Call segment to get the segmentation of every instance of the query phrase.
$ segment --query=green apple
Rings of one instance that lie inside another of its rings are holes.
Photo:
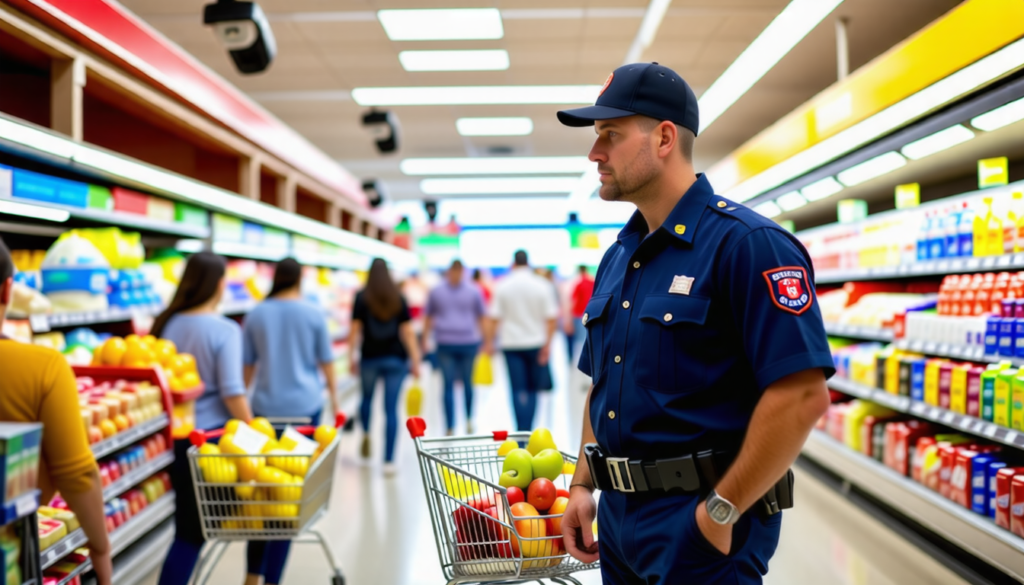
[[[557,449],[556,445],[549,430],[545,428],[539,428],[532,432],[527,445],[527,449],[531,455],[536,455],[546,449]]]
[[[499,480],[499,484],[503,487],[517,487],[525,491],[533,479],[532,456],[526,449],[515,449],[506,454],[502,469],[502,473]]]
[[[546,478],[553,481],[557,479],[562,473],[563,465],[564,461],[561,453],[554,449],[545,449],[536,454],[532,459],[532,469],[536,478]]]

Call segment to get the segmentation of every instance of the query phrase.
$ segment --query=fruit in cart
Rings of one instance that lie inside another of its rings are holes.
[[[334,440],[337,435],[337,430],[335,427],[327,425],[321,425],[316,428],[313,438],[316,442],[320,444],[320,446],[325,448]]]
[[[274,439],[268,439],[261,451],[262,454],[269,454],[271,451],[280,450],[281,446],[279,442]]]
[[[272,425],[269,420],[263,417],[256,417],[249,423],[249,427],[273,440],[277,439],[276,433]]]
[[[557,497],[547,512],[548,515],[557,516],[550,519],[550,526],[549,535],[552,534],[562,535],[562,517],[569,501],[567,497]]]
[[[267,463],[263,457],[244,457],[236,459],[236,464],[238,469],[239,477],[242,482],[249,482],[257,479],[259,470]]]
[[[99,422],[99,428],[102,433],[103,439],[110,438],[118,432],[116,424],[110,419],[106,419]]]
[[[279,501],[292,502],[297,502],[301,500],[303,487],[304,483],[303,478],[286,474],[287,486],[281,487],[271,488],[271,494],[273,498]]]
[[[563,497],[567,499],[570,497],[570,493],[568,490],[561,488],[557,488],[556,491],[556,498],[559,497]]]
[[[506,495],[508,502],[510,506],[518,503],[526,501],[526,496],[523,490],[516,486],[512,486],[507,488]]]
[[[238,498],[244,500],[253,500],[256,496],[256,490],[259,489],[255,480],[246,480],[242,479],[243,482],[247,482],[247,485],[241,485],[235,486],[235,492]]]
[[[564,462],[562,469],[562,474],[571,476],[575,474],[576,468],[576,464],[569,462]]]
[[[500,444],[497,451],[497,455],[500,457],[505,456],[511,451],[515,449],[519,448],[519,444],[513,440],[507,440]]]
[[[102,356],[102,364],[110,366],[120,366],[127,349],[127,345],[125,341],[118,337],[112,337],[102,344],[104,345],[98,350]]]
[[[298,446],[298,442],[294,438],[290,436],[282,436],[278,444],[278,449],[286,451],[291,451]]]
[[[562,475],[564,460],[560,452],[554,449],[544,449],[533,456],[532,461],[533,474],[535,478],[542,477],[553,481]]]
[[[528,487],[526,501],[540,511],[545,512],[549,509],[556,499],[556,490],[552,481],[546,478],[541,477],[533,480]]]
[[[532,518],[540,515],[536,508],[528,503],[518,503],[511,507],[515,530],[509,532],[509,537],[514,556],[521,556],[527,558],[536,558],[547,548],[544,540],[526,540],[530,539],[540,539],[547,535],[546,520],[539,518]]]
[[[234,443],[234,434],[229,434],[225,433],[219,442],[219,446],[222,452],[228,454],[232,454],[243,455],[248,454]]]
[[[277,449],[267,453],[267,461],[268,465],[278,468],[287,473],[301,477],[305,477],[308,468],[309,462],[308,458],[304,456],[295,456],[284,450]]]
[[[221,484],[232,484],[238,482],[238,471],[236,465],[230,458],[222,457],[211,457],[208,462],[204,471],[203,476],[206,481],[210,483]]]
[[[533,478],[533,472],[532,455],[526,449],[515,449],[507,454],[503,463],[501,475],[499,479],[499,485],[507,488],[513,486],[526,490]]]
[[[224,434],[232,434],[236,433],[240,423],[242,422],[237,419],[231,419],[224,425]]]
[[[527,445],[527,449],[531,455],[536,455],[546,449],[550,449],[557,450],[557,448],[550,431],[545,428],[539,428],[532,432]]]

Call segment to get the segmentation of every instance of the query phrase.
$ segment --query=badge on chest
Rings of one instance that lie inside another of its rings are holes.
[[[689,295],[691,291],[695,278],[682,275],[674,276],[673,281],[668,292],[672,294]]]
[[[782,267],[767,271],[763,273],[766,280],[773,303],[780,309],[798,315],[803,313],[811,306],[813,299],[810,288],[807,282],[806,270],[802,267]]]

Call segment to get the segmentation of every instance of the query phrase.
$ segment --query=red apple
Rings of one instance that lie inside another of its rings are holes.
[[[545,478],[536,478],[529,484],[527,495],[527,502],[542,513],[548,510],[554,502],[557,496],[555,487],[552,481]]]
[[[523,490],[517,487],[513,486],[507,488],[507,497],[509,506],[513,506],[517,503],[525,502],[526,498]]]
[[[570,492],[565,489],[560,488],[556,489],[556,497],[564,497],[568,499],[570,496]]]

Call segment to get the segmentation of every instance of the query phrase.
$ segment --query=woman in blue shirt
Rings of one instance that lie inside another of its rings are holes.
[[[302,299],[301,287],[302,267],[296,260],[288,258],[277,264],[272,288],[267,299],[246,316],[243,331],[243,356],[245,383],[248,388],[255,379],[252,397],[253,411],[258,416],[294,417],[309,418],[316,424],[323,409],[325,381],[333,411],[337,412],[332,348],[325,318],[320,309]],[[290,541],[251,541],[247,552],[249,576],[265,575],[267,584],[279,583],[288,554]]]
[[[172,341],[180,352],[192,354],[195,358],[199,374],[205,385],[205,393],[195,402],[196,426],[201,429],[219,429],[232,417],[247,422],[252,418],[245,392],[242,373],[242,329],[234,322],[216,313],[224,291],[226,263],[222,257],[209,252],[200,252],[189,259],[179,286],[167,309],[156,318],[152,330],[154,336]],[[175,440],[175,458],[170,474],[176,495],[175,540],[165,560],[159,585],[186,585],[191,577],[204,542],[187,456],[189,440]]]

